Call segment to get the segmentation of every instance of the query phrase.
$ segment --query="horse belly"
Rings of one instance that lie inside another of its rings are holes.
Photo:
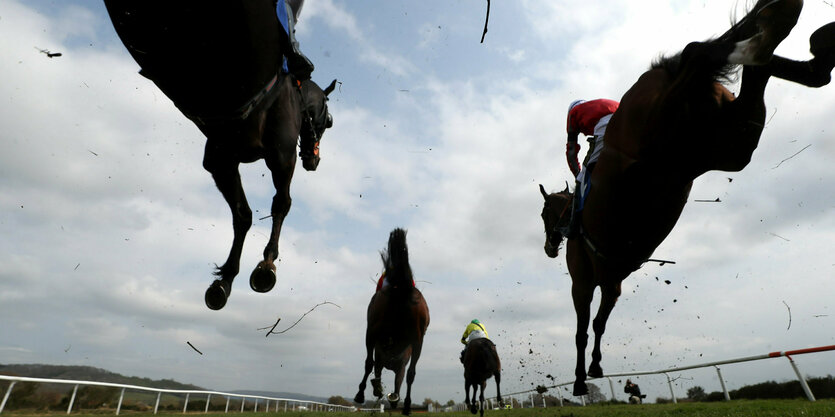
[[[141,73],[153,81],[181,110],[199,114],[218,114],[235,111],[264,88],[277,73],[280,64],[279,29],[272,0],[250,0],[243,2],[207,2],[200,0],[154,1],[149,0],[104,0],[117,33],[132,56],[142,69]]]

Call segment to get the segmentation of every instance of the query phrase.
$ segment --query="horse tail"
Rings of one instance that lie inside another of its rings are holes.
[[[406,241],[406,231],[401,228],[395,228],[390,234],[386,251],[380,253],[381,255],[387,279],[392,288],[409,289],[413,288],[413,275],[409,262],[408,249]]]

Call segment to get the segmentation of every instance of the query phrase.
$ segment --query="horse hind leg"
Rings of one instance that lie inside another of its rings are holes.
[[[594,286],[574,281],[572,288],[572,295],[575,311],[577,318],[577,325],[575,337],[576,354],[575,381],[573,388],[573,395],[578,396],[588,394],[588,388],[585,382],[587,376],[585,369],[585,351],[588,341],[588,329],[590,318],[590,304],[591,304]]]
[[[481,384],[481,388],[479,397],[479,401],[480,417],[483,417],[484,413],[485,405],[485,399],[484,392],[486,388],[487,382],[485,379]]]
[[[775,55],[767,66],[772,76],[798,83],[805,86],[817,88],[829,84],[831,80],[831,73],[835,65],[835,21],[821,27],[810,36],[810,50],[814,58],[808,61],[796,61]]]
[[[754,16],[759,32],[745,40],[737,42],[734,50],[728,57],[728,63],[746,65],[765,65],[770,61],[776,48],[788,35],[796,24],[803,5],[803,0],[761,0],[746,18]]]
[[[480,385],[479,383],[473,383],[473,389],[472,402],[471,400],[469,411],[470,409],[471,414],[475,414],[478,412],[479,406],[479,402],[476,400]],[[483,396],[483,391],[482,394]]]
[[[218,310],[224,307],[231,292],[232,283],[239,271],[241,254],[246,234],[251,227],[252,219],[252,212],[248,204],[243,189],[237,163],[230,163],[223,158],[220,151],[211,146],[212,141],[207,141],[203,164],[204,168],[211,173],[216,185],[232,211],[234,236],[232,246],[226,261],[223,265],[217,268],[214,274],[220,278],[215,280],[207,290],[205,294],[205,303],[211,310]]]
[[[373,356],[373,349],[369,345],[367,348],[367,356],[364,365],[364,374],[360,384],[358,392],[354,398],[354,402],[358,404],[363,404],[365,401],[364,392],[366,388],[366,383],[369,376],[372,370],[374,365]]]

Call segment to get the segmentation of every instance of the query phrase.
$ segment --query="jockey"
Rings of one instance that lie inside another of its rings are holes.
[[[564,235],[569,236],[575,234],[576,229],[575,213],[582,210],[584,200],[590,186],[590,174],[599,156],[604,145],[604,135],[609,121],[620,104],[616,101],[605,99],[588,100],[576,100],[571,103],[568,109],[566,128],[568,136],[566,150],[566,159],[572,174],[576,177],[575,197],[580,197],[573,200],[574,209],[572,215],[569,230]],[[578,141],[580,132],[588,137],[590,148],[583,163],[582,170],[578,160],[578,155],[580,148]]]
[[[477,339],[484,338],[489,339],[485,326],[477,319],[473,319],[467,326],[461,338],[461,343],[465,345],[464,351],[463,349],[460,357],[462,364],[463,362],[464,354],[466,350],[466,345],[471,341]]]
[[[629,404],[641,404],[643,398],[646,398],[646,395],[642,394],[638,385],[633,383],[630,379],[626,379],[626,384],[624,388],[625,393],[629,394]]]
[[[285,50],[285,61],[283,64],[283,69],[294,75],[298,80],[302,81],[310,79],[314,66],[312,62],[304,55],[300,51],[298,42],[295,37],[295,25],[305,0],[277,0],[276,8],[277,16],[281,25],[283,30],[279,31],[286,36],[282,36],[283,49]]]

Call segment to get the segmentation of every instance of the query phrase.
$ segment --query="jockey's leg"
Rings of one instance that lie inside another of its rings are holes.
[[[297,79],[302,80],[310,79],[314,68],[313,63],[300,51],[299,44],[295,36],[295,22],[297,14],[290,3],[283,0],[279,0],[284,2],[289,17],[288,22],[288,29],[290,49],[285,55],[287,56],[289,70]]]

